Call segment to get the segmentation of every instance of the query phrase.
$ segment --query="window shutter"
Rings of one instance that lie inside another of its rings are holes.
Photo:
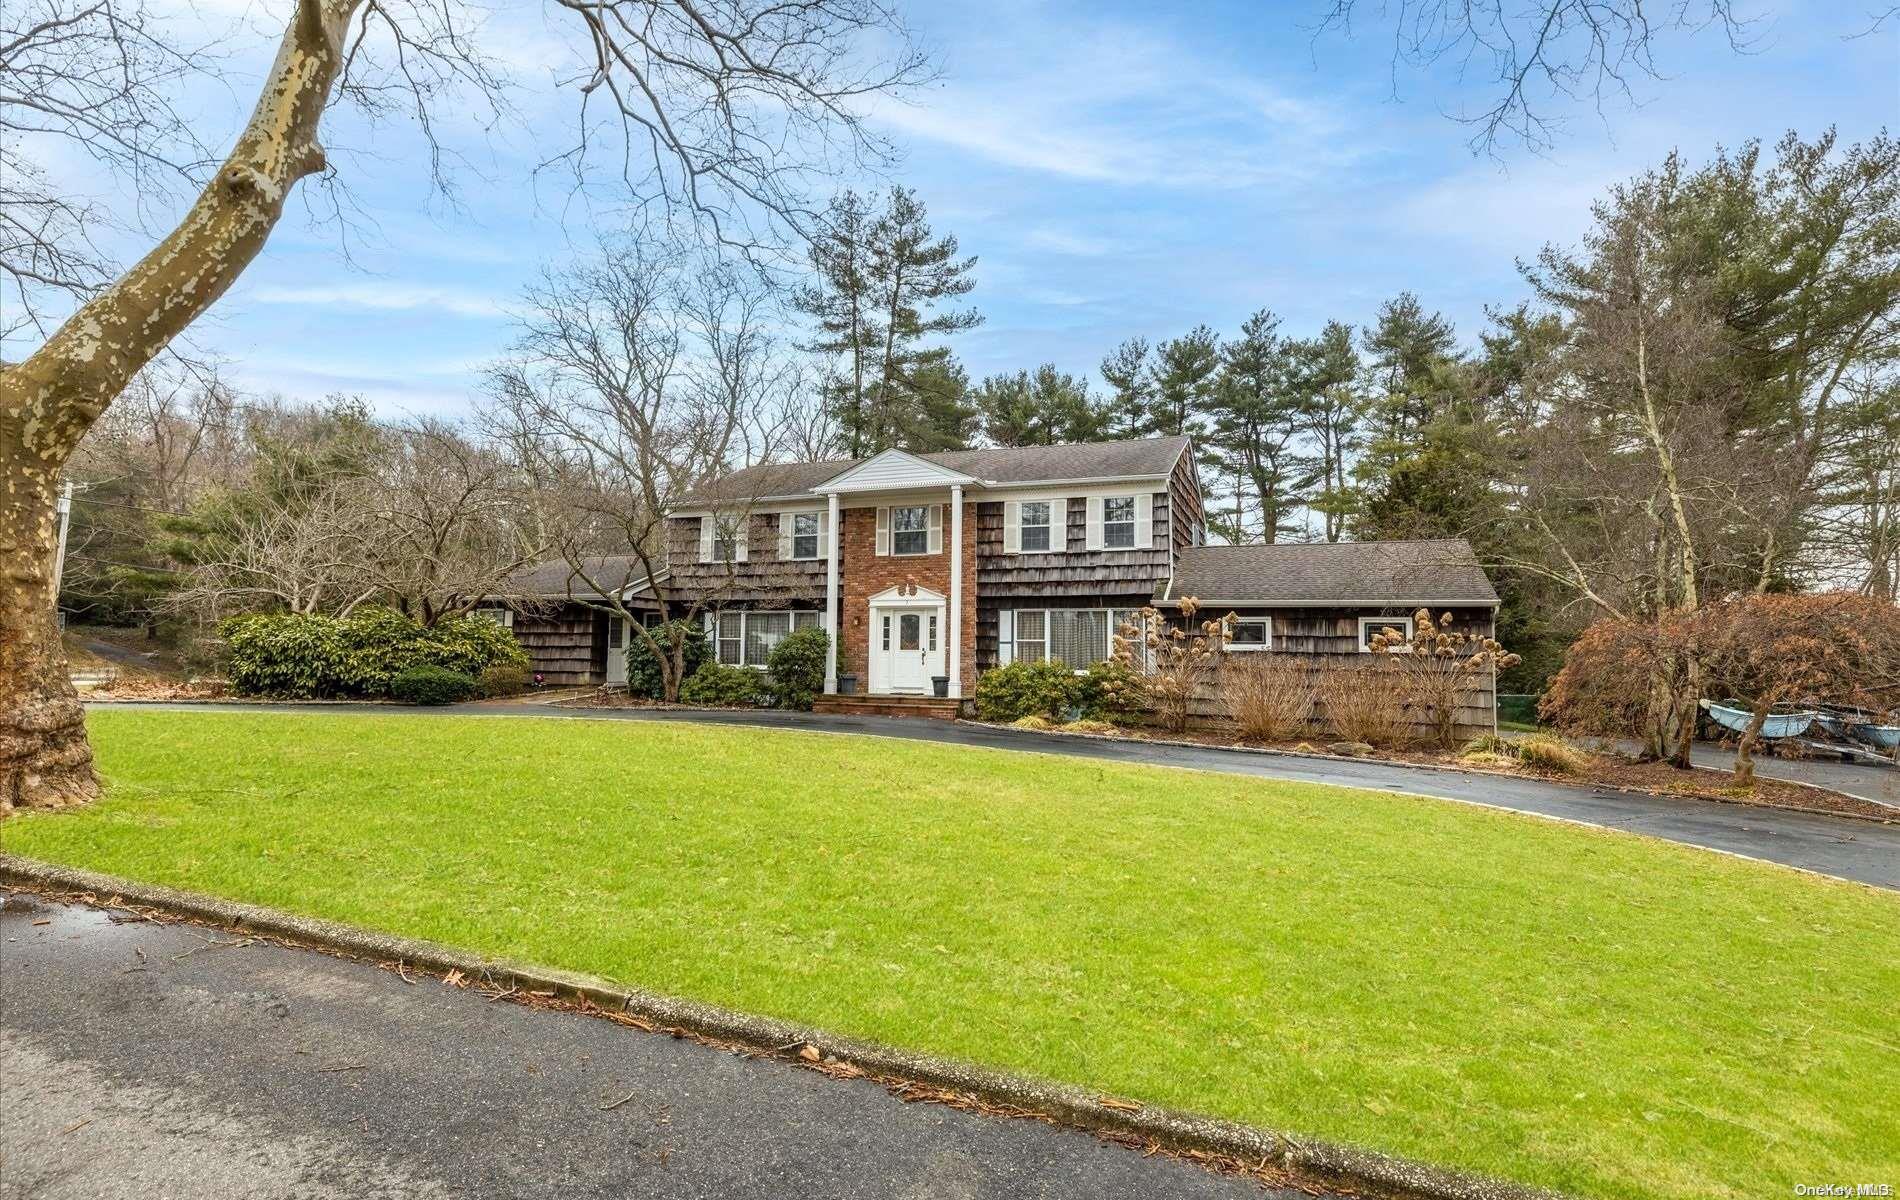
[[[1103,499],[1097,495],[1086,498],[1086,549],[1090,551],[1099,551],[1103,549],[1104,542],[1103,531]]]
[[[1005,609],[998,612],[999,636],[997,666],[1007,666],[1013,661],[1014,641],[1013,635],[1015,610]]]
[[[1006,501],[1004,515],[1004,551],[1011,554],[1020,552],[1020,503],[1016,501]]]
[[[1136,549],[1151,549],[1153,545],[1152,522],[1152,495],[1148,493],[1141,493],[1136,498],[1134,541]]]
[[[734,548],[733,562],[742,563],[748,561],[750,533],[750,513],[738,515],[733,532]]]
[[[795,518],[792,512],[780,512],[778,516],[778,543],[777,556],[780,561],[791,560],[795,555],[793,535]]]
[[[716,519],[714,515],[709,514],[700,518],[699,557],[699,562],[706,563],[712,561],[714,536]]]
[[[943,547],[943,505],[931,505],[928,509],[928,554],[941,554]]]
[[[886,556],[890,553],[891,532],[890,527],[890,508],[881,505],[876,511],[875,555]]]
[[[824,511],[819,514],[819,558],[829,560],[831,552],[831,520],[829,511]]]

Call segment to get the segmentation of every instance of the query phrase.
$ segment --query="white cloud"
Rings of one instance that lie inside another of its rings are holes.
[[[1102,21],[1092,13],[1053,13],[1008,6],[967,21],[985,30],[963,43],[961,60],[947,63],[948,82],[907,101],[885,98],[870,104],[872,119],[904,139],[936,141],[1001,166],[1084,181],[1131,186],[1210,189],[1284,188],[1302,183],[1352,157],[1337,134],[1345,122],[1327,107],[1285,95],[1257,77],[1240,73],[1188,50],[1155,29]]]
[[[381,310],[424,310],[465,317],[490,318],[506,315],[504,307],[493,297],[477,292],[402,283],[365,282],[349,284],[299,287],[261,286],[249,294],[249,300],[264,304],[342,307]]]

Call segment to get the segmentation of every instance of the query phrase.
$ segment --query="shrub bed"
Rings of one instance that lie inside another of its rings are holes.
[[[487,619],[464,615],[425,627],[388,608],[362,608],[343,618],[315,614],[261,613],[229,618],[219,628],[225,643],[225,670],[235,693],[288,698],[376,698],[390,695],[395,676],[415,667],[436,667],[472,678],[493,667],[510,666],[525,671],[528,658],[508,630]]]

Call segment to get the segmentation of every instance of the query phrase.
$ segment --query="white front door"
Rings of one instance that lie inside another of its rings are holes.
[[[871,692],[882,694],[900,693],[927,694],[932,690],[932,677],[945,674],[944,613],[942,606],[907,605],[873,607]]]

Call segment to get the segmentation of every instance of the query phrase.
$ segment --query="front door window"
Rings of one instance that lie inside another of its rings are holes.
[[[921,647],[921,635],[922,617],[917,614],[907,613],[900,616],[899,627],[900,650],[909,651],[918,651]]]

